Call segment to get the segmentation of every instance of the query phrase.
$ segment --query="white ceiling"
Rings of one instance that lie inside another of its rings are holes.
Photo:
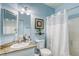
[[[47,5],[53,8],[57,8],[63,5],[65,3],[45,3],[45,5]]]

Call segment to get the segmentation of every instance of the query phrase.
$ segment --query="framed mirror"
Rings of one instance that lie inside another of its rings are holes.
[[[3,35],[15,34],[16,33],[17,25],[16,27],[17,20],[17,16],[13,13],[10,11],[5,9],[1,9],[2,18],[3,22],[2,21],[3,25]]]

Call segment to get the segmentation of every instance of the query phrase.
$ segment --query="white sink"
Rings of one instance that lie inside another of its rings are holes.
[[[21,43],[17,43],[10,46],[12,48],[22,48],[27,46],[31,43],[29,42],[25,43],[27,42],[23,42]]]

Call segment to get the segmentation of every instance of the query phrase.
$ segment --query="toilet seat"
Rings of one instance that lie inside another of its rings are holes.
[[[41,50],[40,48],[41,55],[44,56],[50,56],[51,55],[51,51],[50,50],[46,48],[42,48]]]

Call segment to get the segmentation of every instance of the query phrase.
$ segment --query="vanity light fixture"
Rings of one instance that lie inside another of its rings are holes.
[[[28,15],[32,14],[31,13],[31,10],[29,8],[25,7],[21,9],[21,14],[25,14],[24,13]]]

